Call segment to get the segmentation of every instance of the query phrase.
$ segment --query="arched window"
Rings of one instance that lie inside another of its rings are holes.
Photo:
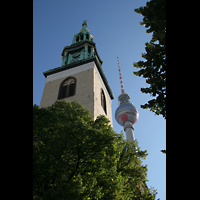
[[[102,89],[101,92],[101,105],[104,110],[107,116],[106,102],[105,94],[104,93]]]
[[[61,99],[66,98],[72,96],[76,95],[75,94],[76,83],[76,79],[71,77],[70,77],[66,79],[61,83],[59,91],[58,99]]]

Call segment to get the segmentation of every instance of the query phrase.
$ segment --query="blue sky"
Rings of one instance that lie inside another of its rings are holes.
[[[118,106],[118,96],[121,94],[117,61],[117,55],[119,58],[125,91],[129,94],[132,102],[139,112],[139,119],[134,126],[134,133],[135,139],[137,139],[142,150],[146,150],[149,154],[143,163],[148,165],[148,180],[147,185],[156,188],[158,193],[156,197],[162,200],[166,200],[166,155],[160,152],[161,149],[166,149],[166,121],[162,116],[158,116],[148,110],[141,109],[140,105],[144,104],[153,97],[148,94],[141,94],[140,87],[149,87],[144,78],[133,75],[133,71],[139,70],[133,67],[133,63],[142,60],[141,54],[145,52],[145,42],[149,42],[152,35],[146,33],[146,28],[140,25],[143,16],[134,12],[134,9],[141,6],[145,6],[147,1],[143,0],[103,0],[99,1],[91,0],[34,0],[33,3],[33,102],[39,106],[45,83],[45,78],[41,72],[61,66],[61,53],[65,45],[72,45],[73,34],[77,34],[81,30],[83,21],[87,19],[88,28],[90,32],[94,37],[98,53],[103,62],[102,68],[106,76],[115,98],[112,102],[113,129],[119,133],[123,129],[115,120],[114,113]]]

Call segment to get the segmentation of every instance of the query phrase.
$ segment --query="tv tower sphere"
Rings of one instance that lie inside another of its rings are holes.
[[[124,93],[122,93],[118,98],[118,99],[120,103],[119,107],[116,109],[115,114],[115,118],[118,123],[122,126],[126,125],[125,124],[125,122],[130,122],[133,126],[136,123],[139,117],[139,113],[135,106],[129,101],[130,97],[128,94]]]

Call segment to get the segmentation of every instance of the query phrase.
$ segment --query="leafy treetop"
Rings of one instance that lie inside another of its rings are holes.
[[[134,67],[141,69],[133,74],[139,76],[143,76],[146,80],[146,82],[151,85],[146,88],[141,88],[142,93],[149,93],[156,98],[152,99],[145,104],[140,107],[146,109],[148,108],[156,114],[158,115],[161,114],[166,120],[166,0],[152,0],[148,2],[147,1],[146,6],[135,9],[135,13],[136,12],[143,15],[143,20],[140,24],[146,26],[144,27],[149,28],[145,31],[148,33],[153,33],[152,38],[150,42],[145,43],[146,47],[145,46],[146,53],[143,53],[142,56],[147,61],[139,61],[136,63],[134,63]]]
[[[34,104],[33,107],[33,199],[53,200],[55,199],[59,200],[63,199],[68,200],[74,199],[78,200],[95,199],[120,199],[124,200],[141,198],[150,200],[155,199],[156,191],[148,188],[146,184],[147,166],[143,166],[141,159],[145,159],[147,155],[146,151],[141,151],[137,142],[134,144],[124,139],[123,134],[115,133],[109,124],[109,120],[104,116],[100,116],[94,121],[89,111],[84,108],[83,106],[76,102],[57,101],[51,107],[41,108]],[[132,150],[137,148],[137,151]]]

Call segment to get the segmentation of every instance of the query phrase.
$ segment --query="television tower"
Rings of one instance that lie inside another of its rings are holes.
[[[116,110],[115,113],[115,118],[118,123],[122,126],[124,127],[124,131],[126,132],[126,139],[128,139],[132,142],[136,141],[135,140],[133,132],[134,128],[133,126],[137,121],[139,117],[139,113],[135,106],[129,101],[130,97],[129,95],[124,92],[123,80],[122,79],[120,66],[119,62],[119,58],[117,56],[119,75],[121,87],[121,93],[118,98],[119,104],[120,104]]]

